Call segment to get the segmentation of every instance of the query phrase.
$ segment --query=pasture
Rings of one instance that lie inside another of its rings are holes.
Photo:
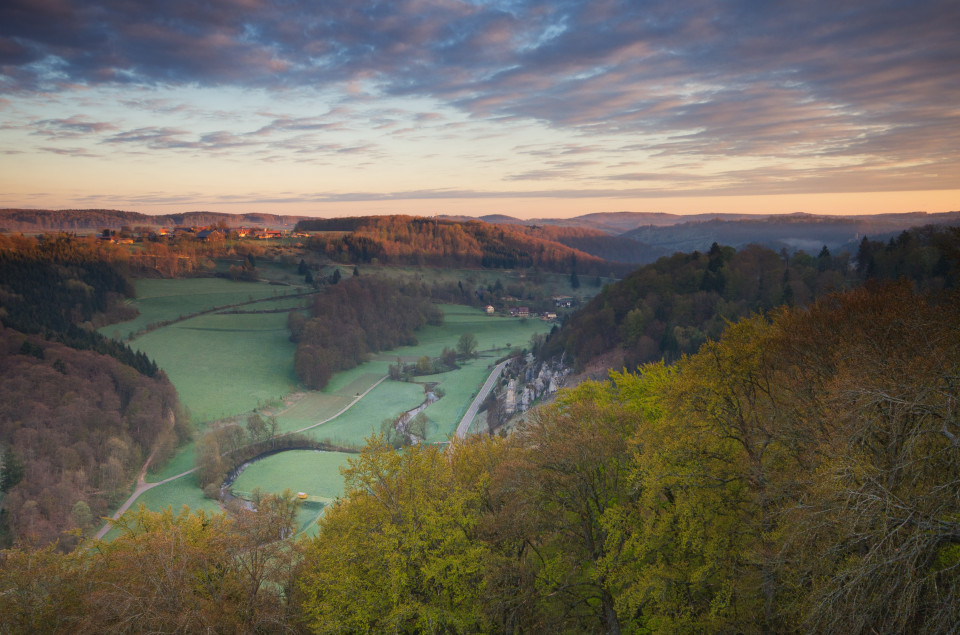
[[[103,335],[117,339],[123,339],[149,324],[178,318],[216,307],[228,306],[248,301],[289,295],[301,291],[294,288],[271,285],[264,283],[241,282],[218,278],[187,278],[183,279],[135,279],[136,298],[129,302],[140,311],[140,315],[129,321],[103,327],[100,331]]]
[[[430,405],[423,411],[429,420],[427,442],[446,441],[455,431],[457,426],[471,403],[480,386],[485,382],[492,368],[490,361],[482,358],[465,363],[460,370],[430,376],[429,379],[439,382],[446,394],[442,399]]]
[[[308,432],[313,438],[330,441],[335,444],[362,447],[367,437],[380,431],[381,422],[385,419],[394,417],[421,404],[426,397],[421,384],[390,381],[384,381],[346,412],[335,419],[313,429]],[[277,417],[282,426],[283,417]]]
[[[339,469],[347,465],[347,460],[356,455],[334,452],[324,452],[309,450],[292,450],[270,456],[253,463],[242,472],[233,485],[232,491],[248,493],[259,487],[263,492],[278,494],[288,489],[295,493],[304,492],[311,496],[327,499],[331,502],[343,494],[344,482]],[[301,504],[297,519],[299,533],[312,534],[315,527],[315,521],[322,514],[323,506],[317,503],[307,502]]]
[[[444,304],[445,324],[425,327],[416,334],[420,343],[381,353],[357,368],[335,374],[324,391],[309,392],[286,408],[278,403],[297,388],[293,370],[295,346],[289,341],[285,313],[251,314],[207,314],[174,323],[134,339],[130,345],[151,357],[168,374],[201,434],[204,422],[239,415],[241,424],[246,413],[269,405],[275,411],[281,433],[295,431],[332,417],[387,374],[398,356],[408,360],[439,356],[444,347],[455,348],[461,333],[474,333],[481,357],[465,362],[460,370],[417,378],[417,382],[438,382],[447,394],[424,411],[429,420],[428,441],[445,441],[454,431],[495,358],[506,353],[506,346],[527,347],[532,334],[547,332],[551,325],[541,321],[489,316],[475,308]],[[138,280],[144,314],[138,320],[153,322],[216,306],[246,301],[252,296],[269,300],[240,309],[297,307],[295,298],[272,297],[277,286],[216,279]],[[292,451],[266,458],[247,469],[234,486],[242,492],[258,486],[268,492],[288,488],[330,498],[340,495],[344,484],[339,470],[347,454]],[[386,381],[381,383],[343,414],[307,432],[311,437],[360,448],[371,434],[379,432],[382,421],[419,406],[425,398],[422,383]],[[216,503],[204,497],[191,475],[149,490],[138,500],[154,511],[171,506],[176,511],[185,504],[195,509],[216,510]],[[194,467],[195,444],[184,446],[165,468],[148,474],[148,480],[158,481]],[[301,526],[309,533],[320,506],[303,505],[300,515]],[[129,329],[135,321],[109,327]]]
[[[459,305],[440,305],[444,313],[444,324],[440,326],[426,326],[416,333],[418,344],[414,346],[405,346],[377,355],[374,360],[395,362],[397,355],[412,360],[424,355],[437,358],[445,347],[456,348],[459,337],[464,333],[472,333],[476,336],[480,353],[494,349],[504,349],[509,344],[514,347],[528,347],[531,335],[549,332],[552,325],[537,319],[526,319],[489,315],[478,309]]]
[[[195,467],[196,455],[196,444],[192,441],[178,449],[176,454],[159,470],[149,469],[145,477],[146,482],[157,482],[184,472]]]
[[[283,433],[296,431],[315,424],[321,421],[331,418],[351,403],[354,397],[350,394],[346,394],[319,392],[308,392],[290,407],[280,412],[276,415],[279,431]]]
[[[164,370],[177,389],[182,403],[189,411],[195,424],[247,412],[279,399],[296,388],[293,367],[295,345],[289,341],[285,312],[272,314],[208,314],[173,324],[145,334],[131,343],[133,348],[144,352]]]
[[[335,499],[343,494],[344,482],[338,468],[346,464],[347,459],[356,455],[344,453],[309,450],[291,450],[272,455],[252,463],[241,473],[233,484],[232,489],[239,492],[252,492],[256,487],[267,493],[281,493],[285,488],[295,492],[304,492],[312,496],[318,496],[329,499]]]

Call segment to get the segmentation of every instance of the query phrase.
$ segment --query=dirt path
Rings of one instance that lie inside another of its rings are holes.
[[[159,482],[149,483],[145,481],[146,474],[159,449],[162,438],[172,430],[175,423],[173,412],[168,410],[167,419],[167,425],[165,430],[155,442],[150,454],[144,463],[138,475],[134,492],[131,495],[114,514],[111,519],[116,520],[131,507],[134,501],[143,493],[156,486],[169,481],[174,480],[194,471],[196,468]],[[106,522],[102,528],[95,534],[95,539],[99,540],[103,538],[112,526],[112,522]]]
[[[294,434],[301,433],[326,423],[340,416],[356,404],[375,388],[389,377],[385,375],[361,394],[356,396],[350,403],[334,415],[328,418],[295,431],[286,433],[284,434]]]

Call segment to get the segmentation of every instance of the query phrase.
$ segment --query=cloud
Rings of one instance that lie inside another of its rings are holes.
[[[769,160],[831,160],[847,164],[842,177],[873,184],[866,170],[884,157],[888,166],[911,163],[944,175],[953,168],[960,135],[960,44],[960,4],[953,0],[874,0],[828,1],[682,0],[671,3],[642,3],[631,0],[363,0],[323,3],[302,0],[210,0],[200,3],[147,0],[132,4],[127,0],[8,0],[0,5],[0,88],[7,97],[98,86],[234,88],[240,89],[341,91],[344,102],[369,104],[390,97],[429,98],[489,124],[531,122],[583,136],[582,150],[567,144],[568,151],[588,153],[601,139],[619,138],[637,157],[709,160],[718,157],[754,157]],[[100,133],[106,143],[162,149],[220,150],[261,144],[268,150],[294,145],[297,151],[346,152],[355,146],[325,142],[309,135],[347,128],[354,117],[365,117],[360,126],[406,135],[412,127],[444,124],[433,111],[417,116],[332,111],[316,116],[274,116],[257,130],[200,132],[160,125],[119,132],[83,118],[49,119],[34,124],[35,131],[52,139]],[[146,99],[126,102],[140,109],[173,115],[189,108],[180,102]],[[560,174],[556,165],[538,165],[506,179],[529,180]],[[555,151],[530,146],[529,155],[546,159]]]
[[[109,122],[95,121],[81,115],[76,115],[65,119],[49,119],[37,121],[33,124],[34,130],[33,134],[44,136],[50,139],[61,139],[100,134],[118,129],[115,125]]]

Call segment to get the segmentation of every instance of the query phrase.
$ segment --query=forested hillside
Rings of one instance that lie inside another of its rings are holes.
[[[99,525],[99,518],[130,493],[128,487],[154,444],[161,446],[155,461],[160,464],[189,433],[186,417],[182,414],[175,390],[165,378],[149,378],[107,356],[90,351],[83,351],[0,327],[0,451],[3,467],[0,471],[0,488],[3,492],[0,541],[20,540],[39,545],[58,541],[67,548],[77,541],[63,532],[76,528],[85,532]]]
[[[905,283],[867,286],[733,324],[719,339],[670,367],[659,363],[563,392],[554,404],[539,409],[509,437],[472,437],[446,448],[423,444],[398,451],[376,438],[346,472],[346,495],[323,515],[318,535],[300,542],[290,535],[292,497],[261,500],[262,514],[239,510],[232,516],[136,513],[114,543],[74,554],[12,549],[0,554],[0,610],[12,629],[91,631],[138,623],[160,632],[213,624],[239,629],[329,632],[712,632],[951,633],[960,619],[960,453],[956,382],[960,367],[960,296],[955,292],[921,295]]]
[[[670,360],[694,352],[708,339],[717,339],[728,323],[755,312],[767,311],[782,304],[803,306],[827,292],[856,286],[871,278],[894,280],[904,275],[926,290],[956,287],[960,280],[960,228],[925,227],[907,231],[886,243],[863,239],[853,259],[846,253],[834,255],[824,248],[815,258],[798,251],[791,256],[753,245],[740,250],[715,245],[706,253],[675,254],[642,267],[615,284],[607,286],[550,338],[542,354],[553,357],[565,353],[581,369],[599,355],[611,355],[606,367],[628,367],[663,358]]]
[[[124,227],[171,227],[179,225],[213,225],[219,222],[239,226],[267,226],[276,228],[293,226],[304,217],[260,213],[232,214],[202,211],[163,215],[151,215],[134,212],[114,210],[44,210],[22,209],[0,209],[0,232],[15,232],[34,233],[68,231],[86,233],[108,229],[119,230]]]
[[[958,296],[931,302],[902,284],[832,296],[803,309],[782,310],[770,321],[758,316],[736,324],[719,340],[672,368],[657,364],[603,383],[588,382],[566,393],[507,439],[475,439],[455,447],[447,458],[436,448],[416,448],[398,456],[382,445],[370,448],[348,474],[347,498],[323,518],[321,534],[307,544],[301,577],[302,610],[314,630],[426,630],[430,625],[454,632],[784,632],[950,632],[960,617],[960,508],[954,495],[960,474],[954,382],[960,363]],[[386,588],[371,582],[386,579],[399,581]]]
[[[799,249],[814,254],[824,245],[834,251],[865,236],[891,235],[923,224],[954,225],[960,222],[960,211],[934,214],[917,213],[901,214],[884,214],[842,217],[805,214],[758,216],[739,218],[711,217],[687,220],[667,226],[646,225],[625,232],[623,236],[668,252],[681,251],[706,250],[713,241],[740,248],[753,243],[777,250],[785,248],[792,252]]]
[[[290,312],[288,323],[292,340],[298,344],[294,364],[297,377],[305,386],[322,390],[334,372],[355,367],[373,353],[417,342],[414,332],[426,324],[442,324],[443,312],[431,303],[429,292],[418,285],[370,277],[353,276],[326,287],[315,299],[308,319],[297,311]]]
[[[72,529],[87,531],[124,495],[151,448],[159,446],[158,463],[171,454],[174,447],[188,436],[187,419],[181,414],[176,392],[151,359],[119,342],[102,337],[95,328],[132,315],[121,301],[132,293],[132,286],[110,259],[104,257],[96,242],[76,240],[65,236],[45,236],[40,239],[0,236],[0,451],[3,455],[0,489],[4,490],[1,528],[2,541],[21,540],[43,544],[58,541],[67,548],[78,540],[62,532]]]
[[[309,248],[335,261],[352,263],[377,261],[382,264],[415,264],[437,266],[500,268],[540,268],[545,270],[595,275],[609,275],[617,266],[602,259],[545,237],[532,236],[519,227],[490,225],[476,221],[464,222],[401,216],[303,220],[297,226],[297,230],[327,232],[312,236],[307,243]]]
[[[89,350],[109,355],[149,376],[154,376],[158,370],[155,364],[141,353],[135,353],[124,344],[105,338],[93,329],[136,315],[120,302],[133,294],[133,287],[123,274],[91,242],[81,242],[66,236],[45,236],[39,239],[0,236],[0,323],[25,333],[35,333],[75,348]]]

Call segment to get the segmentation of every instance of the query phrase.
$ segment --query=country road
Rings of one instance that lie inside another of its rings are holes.
[[[457,439],[461,439],[465,438],[469,427],[481,404],[488,395],[501,374],[508,360],[496,365],[462,419],[457,428],[455,435]]]

